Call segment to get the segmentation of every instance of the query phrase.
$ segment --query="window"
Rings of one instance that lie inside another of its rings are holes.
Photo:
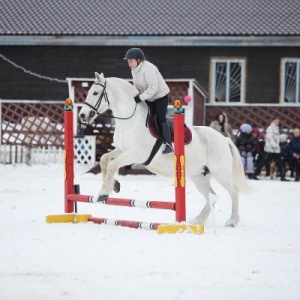
[[[245,84],[244,80],[245,64],[245,59],[212,59],[212,83],[211,102],[220,103],[239,103],[244,101],[244,88]]]
[[[281,63],[282,71],[283,69],[281,81],[282,87],[282,91],[281,102],[288,103],[300,103],[300,59],[295,59],[289,58],[291,59],[283,59]]]

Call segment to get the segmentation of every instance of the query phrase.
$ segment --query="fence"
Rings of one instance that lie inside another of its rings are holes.
[[[0,121],[1,125],[0,132],[0,163],[11,164],[19,163],[34,164],[63,163],[63,147],[64,121],[63,117],[64,109],[64,101],[31,101],[25,100],[21,101],[5,100],[0,100]],[[95,151],[96,136],[84,136],[75,138],[75,162],[95,166]]]
[[[30,148],[25,146],[19,145],[0,145],[0,163],[8,164],[25,163],[29,165],[34,164],[43,164],[43,165],[51,163],[58,163],[63,164],[63,149],[59,148],[51,147],[47,147],[49,148],[44,147]]]

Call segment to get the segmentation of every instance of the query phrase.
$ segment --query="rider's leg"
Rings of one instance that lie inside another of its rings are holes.
[[[161,124],[162,126],[162,132],[164,140],[165,146],[164,150],[162,152],[163,154],[167,154],[173,152],[173,149],[171,139],[171,133],[169,125],[168,126],[167,121],[166,121]]]
[[[166,115],[168,103],[168,97],[167,95],[154,101],[155,104],[157,117],[162,129],[162,134],[164,141],[165,146],[162,153],[167,154],[173,152],[173,150],[171,138],[171,130],[168,124],[166,119]]]

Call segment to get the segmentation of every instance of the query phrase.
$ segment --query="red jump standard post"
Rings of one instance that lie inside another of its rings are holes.
[[[181,222],[186,221],[186,215],[185,192],[185,164],[184,141],[184,111],[181,104],[180,100],[175,100],[174,105],[174,156],[175,178],[175,188],[176,210],[176,221]]]
[[[65,102],[64,109],[64,166],[65,200],[65,207],[64,209],[66,213],[70,213],[74,212],[74,202],[68,200],[67,195],[70,194],[74,194],[74,144],[73,121],[73,102],[69,97]]]
[[[175,100],[174,103],[174,153],[175,185],[175,202],[176,220],[177,224],[162,224],[158,226],[157,231],[159,234],[168,233],[176,233],[185,231],[197,234],[202,234],[204,231],[204,224],[186,224],[186,207],[185,188],[186,184],[185,175],[185,164],[184,127],[184,110],[180,100]]]

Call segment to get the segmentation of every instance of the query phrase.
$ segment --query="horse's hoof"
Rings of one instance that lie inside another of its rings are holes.
[[[194,219],[190,219],[188,222],[189,224],[194,225],[203,224],[203,222],[202,222],[197,218],[192,218]]]
[[[120,184],[116,179],[114,185],[114,190],[113,188],[114,192],[119,193],[120,191]]]
[[[98,195],[97,202],[103,202],[107,200],[108,196],[109,195],[100,195],[99,197]]]
[[[225,227],[234,228],[236,227],[236,223],[233,221],[227,221],[225,225]]]
[[[239,218],[237,219],[236,220],[231,218],[232,219],[230,219],[226,222],[225,227],[235,228],[239,222]]]

